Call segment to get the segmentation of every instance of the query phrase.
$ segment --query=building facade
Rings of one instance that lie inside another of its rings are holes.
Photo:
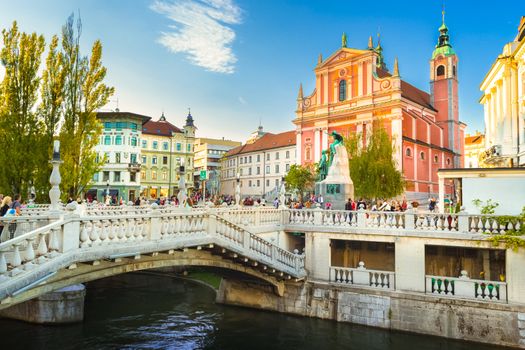
[[[316,79],[315,89],[310,95],[304,96],[301,84],[297,100],[296,118],[292,121],[296,127],[297,160],[301,165],[320,161],[322,149],[328,149],[330,132],[336,131],[344,136],[354,133],[362,135],[364,145],[374,122],[379,119],[392,139],[397,166],[403,173],[406,183],[406,194],[408,199],[424,199],[438,192],[437,168],[462,167],[464,124],[459,121],[458,108],[458,81],[457,76],[458,58],[449,42],[448,29],[444,21],[440,28],[438,42],[430,60],[430,94],[411,85],[401,78],[397,60],[394,64],[393,72],[389,72],[384,62],[380,42],[375,48],[370,37],[367,49],[348,48],[345,35],[340,49],[324,61],[321,55],[314,70]],[[453,193],[453,184],[447,183],[447,193]]]
[[[481,155],[485,152],[485,135],[481,134],[480,132],[476,132],[474,135],[466,134],[464,144],[465,159],[464,163],[466,168],[479,168],[480,164],[479,160]]]
[[[86,192],[86,198],[89,202],[93,200],[104,201],[107,194],[109,194],[113,203],[119,203],[121,198],[124,202],[135,200],[140,191],[140,144],[142,136],[142,125],[150,120],[150,117],[134,113],[117,111],[115,112],[97,112],[97,118],[103,125],[103,132],[98,144],[95,148],[100,160],[105,159],[105,163],[100,171],[94,174],[92,187]]]
[[[206,171],[206,181],[205,179],[206,193],[212,195],[216,195],[220,194],[220,173],[221,158],[230,150],[241,145],[241,142],[221,139],[203,138],[195,138],[194,153],[194,180],[195,184],[199,184],[198,188],[202,189],[202,182],[200,178],[201,171]]]
[[[241,197],[264,198],[272,201],[277,195],[283,178],[289,170],[292,164],[296,164],[296,142],[295,131],[290,131],[277,134],[265,133],[251,143],[247,143],[231,150],[225,154],[221,162],[221,194],[234,195],[237,181],[239,181],[241,188]]]
[[[140,188],[140,195],[148,199],[157,199],[161,197],[170,197],[178,192],[178,186],[181,174],[181,166],[184,167],[184,175],[187,188],[193,187],[193,166],[195,133],[196,129],[190,112],[186,119],[186,123],[182,129],[179,128],[167,121],[163,113],[157,121],[150,120],[143,125],[142,130],[142,138],[140,144],[141,151]]]
[[[484,105],[484,110],[486,134],[485,143],[486,150],[482,161],[490,166],[506,167],[519,166],[525,166],[525,16],[523,16],[518,27],[518,33],[512,42],[506,44],[482,82],[480,88],[483,93],[480,103]]]

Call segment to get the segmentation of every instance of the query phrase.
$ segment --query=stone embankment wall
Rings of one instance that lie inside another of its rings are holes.
[[[342,288],[322,283],[287,283],[284,297],[278,297],[271,287],[252,282],[223,279],[217,297],[217,302],[299,315],[359,324],[364,325],[472,341],[525,348],[525,306],[521,306],[432,297],[421,294],[359,288]]]

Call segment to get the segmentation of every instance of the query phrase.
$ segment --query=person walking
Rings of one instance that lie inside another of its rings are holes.
[[[0,207],[0,217],[4,217],[10,208],[11,204],[12,204],[12,200],[10,196],[4,196],[2,200]],[[0,242],[7,240],[2,238],[2,235],[4,228],[5,219],[0,219]]]

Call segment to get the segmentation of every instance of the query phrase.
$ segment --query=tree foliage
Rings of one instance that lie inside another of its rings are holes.
[[[395,147],[392,142],[387,132],[384,128],[381,121],[376,121],[373,125],[371,133],[367,136],[367,141],[364,146],[362,134],[354,134],[350,135],[346,138],[345,143],[349,157],[350,175],[354,185],[355,196],[370,199],[374,199],[381,198],[388,199],[402,194],[404,190],[404,181],[401,173],[397,168],[393,155]]]
[[[293,164],[290,168],[285,178],[286,186],[288,190],[295,190],[299,192],[299,196],[301,200],[304,192],[309,189],[312,189],[315,182],[316,176],[315,172],[314,167],[310,166],[303,166]]]
[[[5,74],[0,86],[0,157],[4,169],[0,174],[0,191],[7,193],[20,193],[25,195],[30,184],[35,184],[41,195],[40,200],[47,201],[48,181],[51,169],[49,162],[52,150],[53,140],[58,137],[61,142],[61,155],[64,162],[61,168],[63,196],[76,196],[89,185],[94,173],[99,170],[103,160],[98,161],[94,149],[102,132],[102,125],[96,118],[96,111],[106,104],[114,89],[104,84],[106,69],[102,64],[102,46],[100,41],[94,41],[90,57],[82,55],[80,49],[81,19],[76,20],[76,31],[74,15],[71,15],[64,26],[60,37],[53,36],[49,45],[43,70],[39,71],[46,44],[42,35],[24,33],[19,31],[16,21],[8,30],[2,30],[3,46],[0,52],[0,61],[5,69]]]

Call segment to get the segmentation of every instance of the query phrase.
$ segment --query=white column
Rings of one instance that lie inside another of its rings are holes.
[[[401,171],[402,169],[402,121],[401,116],[392,119],[391,129],[392,139],[395,145],[394,156],[397,165],[397,169]]]
[[[498,118],[497,111],[497,96],[495,88],[493,92],[491,89],[491,121],[490,119],[491,127],[491,132],[492,130],[491,137],[492,145],[496,144],[498,140],[497,129]]]
[[[396,289],[397,290],[419,292],[425,293],[425,245],[423,240],[415,239],[411,237],[397,237],[395,245],[395,257]]]
[[[321,137],[320,133],[321,133],[319,128],[316,128],[314,134],[314,161],[317,162],[320,160],[321,152]]]
[[[302,133],[301,131],[297,131],[296,134],[296,163],[300,165],[302,164],[302,158],[301,154],[302,148]],[[261,164],[262,171],[264,172],[265,170],[263,166]],[[263,164],[263,163],[264,162],[260,163]]]
[[[328,128],[326,126],[324,129],[323,127],[321,131],[322,145],[322,149],[324,150],[328,148],[329,141],[328,139],[329,137],[327,133],[328,132]]]
[[[522,131],[518,129],[518,118],[519,113],[518,90],[517,72],[516,69],[511,67],[510,70],[510,82],[508,83],[509,95],[509,105],[510,113],[508,113],[508,118],[510,118],[510,132],[511,134],[510,138],[512,141],[512,151],[514,154],[518,154],[519,146],[519,142],[517,138],[517,133]]]
[[[363,64],[364,63],[360,62],[358,64],[358,77],[357,75],[358,81],[358,89],[357,96],[362,96],[363,94]]]
[[[485,95],[484,112],[485,132],[485,143],[486,141],[485,148],[487,147],[488,138],[489,140],[491,132],[490,118],[491,102],[490,95]]]

